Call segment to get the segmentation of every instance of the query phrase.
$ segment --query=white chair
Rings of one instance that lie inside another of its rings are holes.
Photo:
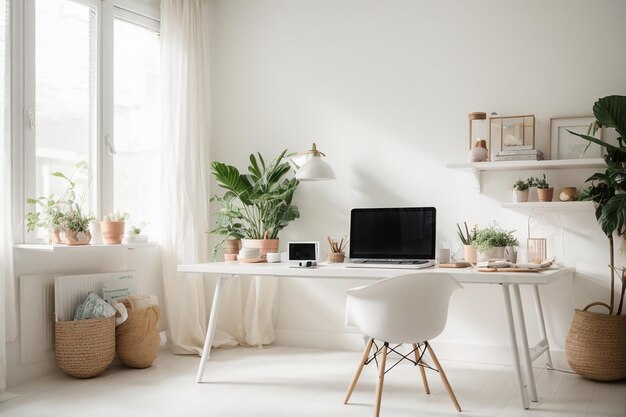
[[[401,360],[407,359],[419,367],[426,394],[430,393],[424,367],[432,368],[423,361],[423,356],[428,352],[457,411],[461,411],[460,406],[441,366],[429,342],[443,331],[447,320],[449,300],[453,291],[462,287],[451,275],[430,273],[413,273],[379,281],[373,284],[348,290],[346,310],[346,326],[357,326],[369,339],[356,372],[347,392],[344,403],[347,404],[365,365],[376,359],[378,366],[378,381],[376,390],[375,417],[379,416],[388,350],[399,353],[396,348],[402,344],[411,344],[414,350],[406,355],[401,354]],[[374,340],[382,341],[382,347],[378,347]],[[375,351],[370,358],[371,347],[375,345]],[[414,353],[415,360],[409,358]],[[391,344],[398,344],[394,348]]]

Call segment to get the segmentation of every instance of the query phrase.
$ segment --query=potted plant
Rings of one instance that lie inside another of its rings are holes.
[[[473,246],[473,241],[476,236],[478,230],[476,224],[471,232],[467,225],[467,222],[464,222],[464,231],[457,222],[457,233],[460,239],[464,246],[464,257],[465,261],[470,263],[475,264],[477,260],[477,252],[476,247]]]
[[[127,238],[127,243],[148,243],[148,235],[142,235],[143,230],[149,223],[145,222],[141,222],[137,225],[130,226]]]
[[[211,200],[219,202],[224,209],[224,201],[228,202],[230,208],[221,219],[225,222],[221,227],[218,222],[217,233],[234,237],[240,233],[242,237],[242,248],[258,248],[262,256],[268,253],[278,251],[278,233],[292,221],[299,217],[298,208],[291,203],[299,182],[294,178],[286,177],[291,168],[285,157],[287,151],[285,149],[276,159],[266,164],[265,160],[260,153],[250,155],[249,160],[248,173],[243,174],[234,166],[215,161],[211,165],[211,171],[220,187],[226,190],[225,196],[214,196]],[[229,227],[222,232],[220,228],[225,225]]]
[[[332,240],[329,235],[327,238],[329,244],[330,250],[327,256],[328,262],[333,263],[343,263],[345,260],[345,248],[349,240],[345,237],[341,238],[341,240]]]
[[[65,235],[65,243],[68,245],[86,245],[90,243],[91,239],[91,234],[89,230],[89,224],[93,217],[90,215],[86,215],[82,214],[80,203],[75,203],[69,210],[68,212],[64,214],[60,223],[60,226]]]
[[[626,132],[626,96],[608,96],[597,100],[593,107],[593,112],[596,120],[591,126],[591,135],[572,133],[591,143],[595,143],[606,148],[605,161],[608,167],[603,171],[594,174],[585,181],[590,185],[581,192],[580,199],[594,201],[596,205],[595,216],[609,242],[609,256],[610,290],[608,303],[596,301],[588,305],[581,310],[576,310],[566,341],[566,351],[568,363],[572,369],[581,375],[590,379],[608,381],[626,378],[626,315],[622,315],[626,288],[626,274],[623,268],[615,268],[615,238],[624,239],[626,231],[626,167],[626,146],[624,140]],[[617,146],[606,143],[592,136],[600,127],[613,128],[618,133]],[[588,311],[591,306],[600,306],[607,309],[607,314]],[[615,304],[615,280],[621,283],[617,308]]]
[[[505,248],[508,246],[519,246],[519,242],[513,233],[516,231],[507,231],[501,228],[498,224],[494,222],[486,227],[477,231],[472,243],[478,252],[478,260],[501,259],[505,259]]]
[[[243,225],[240,220],[242,217],[241,209],[236,206],[236,193],[228,191],[222,196],[215,196],[210,199],[211,202],[219,203],[220,209],[216,216],[216,227],[209,232],[220,235],[223,239],[213,248],[213,259],[215,259],[218,249],[223,246],[224,252],[224,261],[236,261],[241,247],[241,240],[244,236]]]
[[[125,223],[129,217],[128,213],[122,213],[117,211],[114,213],[109,213],[100,223],[102,236],[105,244],[121,244],[124,235]]]
[[[534,182],[534,184],[537,188],[538,201],[542,202],[551,202],[553,198],[554,188],[549,185],[546,178],[545,174],[543,174],[542,178],[537,178]]]
[[[61,172],[54,172],[50,175],[64,180],[67,183],[64,191],[58,198],[53,194],[36,198],[28,198],[26,203],[38,206],[39,211],[30,212],[26,214],[26,228],[29,233],[37,228],[44,228],[48,233],[48,241],[55,244],[64,243],[60,236],[61,228],[61,223],[64,213],[71,209],[76,199],[76,177],[85,174],[88,170],[88,165],[86,161],[81,161],[75,164],[75,171],[69,178]]]
[[[513,187],[514,193],[513,197],[515,202],[527,202],[529,195],[529,188],[533,186],[534,180],[531,176],[529,179],[523,180],[519,179],[514,183]]]

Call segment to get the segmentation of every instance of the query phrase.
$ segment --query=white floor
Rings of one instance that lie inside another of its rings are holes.
[[[349,405],[342,405],[344,394],[360,356],[357,352],[316,350],[274,346],[262,349],[251,348],[219,349],[213,352],[202,384],[194,383],[199,357],[177,356],[162,350],[153,367],[143,370],[131,370],[115,364],[99,377],[87,380],[78,380],[59,373],[10,389],[21,396],[0,405],[0,416],[7,417],[104,416],[108,417],[171,416],[372,416],[376,375],[375,365],[366,366]],[[526,411],[521,410],[512,367],[444,361],[442,363],[463,410],[462,416],[499,416],[626,417],[626,381],[618,383],[596,383],[572,374],[536,369],[537,383],[540,399]],[[386,374],[381,417],[404,416],[451,416],[458,415],[449,400],[436,372],[428,371],[431,393],[425,396],[418,370],[405,361]]]

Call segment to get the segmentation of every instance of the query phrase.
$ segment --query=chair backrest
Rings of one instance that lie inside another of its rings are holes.
[[[419,343],[430,340],[442,332],[446,324],[450,297],[453,291],[462,287],[451,275],[436,273],[412,273],[383,280],[366,286],[351,289],[347,291],[346,322],[347,326],[357,326],[366,335],[382,341],[397,343]]]

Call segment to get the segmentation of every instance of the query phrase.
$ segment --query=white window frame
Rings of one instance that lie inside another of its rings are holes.
[[[36,0],[10,0],[11,4],[11,98],[12,114],[11,119],[12,139],[13,193],[13,209],[14,239],[15,243],[34,242],[35,232],[27,233],[24,226],[25,213],[35,208],[25,203],[27,197],[35,197],[36,183],[35,165],[36,161],[36,114],[34,121],[27,111],[35,111],[35,8]],[[90,202],[95,203],[92,207],[94,214],[100,218],[114,208],[113,169],[113,155],[108,151],[114,149],[114,82],[113,78],[114,34],[114,19],[121,19],[155,31],[160,34],[160,14],[156,2],[152,5],[134,0],[70,0],[96,9],[96,26],[97,51],[96,122],[96,134],[90,146],[90,166],[91,174],[94,178],[90,188]]]

